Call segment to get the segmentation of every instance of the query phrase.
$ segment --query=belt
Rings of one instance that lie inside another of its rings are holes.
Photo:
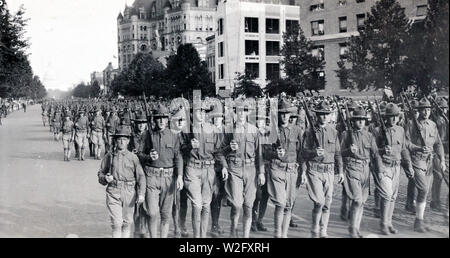
[[[428,153],[428,154],[421,152],[417,152],[413,153],[412,157],[418,160],[428,160],[432,155],[432,153]]]
[[[174,169],[172,168],[162,168],[150,167],[146,167],[145,172],[146,175],[149,176],[166,177],[172,177],[173,175]]]
[[[77,133],[87,133],[87,130],[85,130],[77,129]]]
[[[369,161],[368,159],[363,160],[361,159],[357,159],[349,157],[348,156],[347,161],[350,164],[366,165],[370,162]]]
[[[231,162],[236,165],[253,165],[255,162],[255,158],[247,159],[244,160],[240,158],[228,158],[228,161]]]
[[[276,165],[277,167],[282,169],[283,170],[287,172],[297,172],[297,170],[299,166],[297,163],[286,163],[276,159],[274,159],[273,161],[272,159],[272,164]]]
[[[136,181],[127,181],[119,180],[115,180],[109,184],[111,186],[116,187],[125,186],[123,185],[134,186],[136,183]]]
[[[191,166],[195,168],[204,168],[212,166],[215,164],[215,160],[202,160],[190,159],[188,163]]]
[[[318,172],[322,172],[325,173],[330,172],[334,172],[334,163],[324,163],[310,162],[310,169]]]
[[[394,167],[398,166],[402,163],[399,161],[395,160],[391,160],[383,159],[383,163],[385,166]]]
[[[95,132],[103,132],[103,129],[94,129]]]

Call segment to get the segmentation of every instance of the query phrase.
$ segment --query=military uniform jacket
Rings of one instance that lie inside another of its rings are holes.
[[[74,123],[70,120],[68,121],[64,121],[61,129],[63,134],[65,134],[73,132],[74,127]]]
[[[405,132],[403,128],[399,126],[395,125],[394,126],[386,128],[386,132],[388,139],[388,143],[389,141],[392,150],[389,156],[385,151],[386,143],[385,138],[380,127],[376,128],[374,132],[375,138],[376,136],[377,145],[379,148],[379,153],[385,163],[399,162],[402,161],[408,168],[411,163],[409,152],[409,143],[406,139]]]
[[[141,133],[135,131],[135,132],[132,133],[128,147],[128,149],[130,152],[134,152],[135,151],[137,156],[142,164],[143,164],[145,156],[142,155],[144,151],[145,133],[146,135],[147,131],[145,131]]]
[[[138,188],[138,195],[143,196],[145,195],[146,187],[146,181],[142,167],[137,156],[127,150],[122,151],[115,151],[113,155],[111,153],[107,153],[103,159],[101,165],[100,170],[98,174],[99,183],[103,185],[107,185],[105,178],[107,174],[111,174],[114,178],[114,181],[118,182],[122,181],[127,182],[137,182]],[[111,158],[113,159],[111,164]]]
[[[413,166],[426,170],[428,165],[427,166],[427,162],[431,160],[432,154],[426,154],[421,151],[422,146],[420,138],[422,136],[425,142],[425,145],[433,148],[435,153],[436,153],[442,161],[444,157],[444,151],[443,147],[436,124],[429,119],[419,121],[419,130],[416,129],[412,121],[407,124],[406,129],[406,138],[411,144],[410,150]]]
[[[440,115],[436,117],[435,121],[439,135],[441,139],[442,144],[444,149],[444,151],[447,155],[449,152],[449,127],[447,123],[442,116],[441,117]]]
[[[219,155],[222,164],[224,168],[229,168],[227,160],[240,160],[244,162],[248,160],[253,160],[256,168],[257,173],[264,173],[264,163],[262,157],[262,150],[260,142],[259,132],[256,126],[248,123],[241,124],[235,123],[234,132],[232,128],[224,131],[229,132],[224,135],[224,138]],[[230,145],[232,140],[236,141],[238,145],[238,151],[232,151]]]
[[[145,166],[153,167],[158,168],[172,168],[176,167],[178,175],[183,175],[183,160],[182,155],[180,149],[180,138],[169,129],[167,128],[163,130],[151,130],[150,133],[146,133],[144,145],[144,149],[143,158]],[[152,161],[149,155],[152,149],[156,150],[159,155],[159,160]]]
[[[307,130],[304,135],[302,156],[305,161],[312,162],[328,164],[335,164],[335,172],[342,174],[343,172],[343,162],[341,154],[341,147],[340,145],[338,131],[329,125],[324,126],[326,127],[316,127],[315,130],[319,143],[324,150],[324,154],[321,158],[316,155],[316,150],[318,146],[315,145],[314,135],[311,130]]]
[[[351,158],[367,162],[367,165],[371,160],[377,167],[379,172],[384,172],[382,161],[380,155],[379,155],[375,137],[367,129],[357,130],[351,129],[353,130],[348,130],[343,134],[343,138],[341,142],[341,149],[342,157],[344,162]],[[359,148],[356,154],[351,152],[350,147],[352,143],[352,137],[354,141],[353,143]]]
[[[110,134],[114,134],[117,128],[120,124],[120,119],[119,117],[115,115],[111,115],[108,119],[106,125],[106,127],[108,131]]]
[[[102,116],[100,115],[97,116],[96,115],[91,123],[91,129],[98,132],[103,131],[103,130],[105,127],[105,122]]]
[[[220,151],[221,145],[220,137],[215,127],[209,123],[205,122],[194,126],[193,129],[193,133],[188,134],[188,141],[187,148],[189,155],[187,156],[187,160],[211,161],[217,159],[215,158],[219,156],[218,153]],[[199,148],[194,150],[189,142],[194,138],[199,141]]]
[[[75,124],[75,128],[77,132],[87,132],[89,128],[89,121],[87,117],[85,115],[84,117],[80,117]]]
[[[303,131],[297,126],[291,124],[286,127],[278,127],[277,132],[277,138],[276,142],[272,146],[272,150],[274,154],[277,148],[281,147],[286,150],[286,154],[280,160],[275,153],[274,155],[274,159],[277,159],[285,163],[296,163],[300,164],[302,160],[301,156],[302,144]]]

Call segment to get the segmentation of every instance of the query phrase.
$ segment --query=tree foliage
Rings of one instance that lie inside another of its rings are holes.
[[[252,75],[248,73],[237,73],[236,76],[236,82],[237,80],[236,86],[232,95],[233,98],[236,98],[242,95],[243,95],[247,98],[259,98],[264,96],[263,92],[260,86],[255,82],[254,81],[255,77]]]
[[[313,56],[312,53],[315,47],[313,43],[305,37],[304,33],[298,24],[294,24],[290,30],[283,34],[283,39],[284,43],[280,52],[283,58],[280,63],[283,65],[287,80],[283,83],[288,82],[292,84],[289,88],[289,91],[302,92],[306,90],[313,90],[317,91],[325,86],[325,80],[319,78],[317,72],[322,71],[326,62],[318,56]]]
[[[4,0],[3,4],[0,8],[0,97],[14,97],[12,98],[22,97],[33,98],[45,96],[45,88],[38,77],[34,76],[32,69],[30,65],[26,51],[30,43],[24,38],[25,30],[28,20],[24,18],[25,11],[23,5],[15,14],[11,15]]]

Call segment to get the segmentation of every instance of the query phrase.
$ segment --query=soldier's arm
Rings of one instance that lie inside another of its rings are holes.
[[[138,156],[133,155],[133,161],[135,169],[136,180],[138,184],[138,195],[141,196],[145,196],[146,190],[146,179],[143,169],[139,160],[137,157]]]
[[[439,156],[440,160],[445,160],[445,154],[443,146],[441,139],[441,138],[437,129],[437,127],[434,128],[436,128],[435,131],[437,137],[436,138],[435,142],[433,146],[435,153]]]
[[[407,125],[405,130],[406,146],[408,149],[410,153],[416,152],[422,150],[422,147],[414,144],[412,141],[412,137],[411,133],[412,127],[411,128],[412,124],[410,121]]]
[[[228,165],[226,160],[226,156],[228,155],[231,150],[230,146],[231,136],[233,134],[229,133],[225,133],[219,149],[216,154],[218,159],[220,160],[222,167],[228,169]]]
[[[339,138],[338,133],[336,133],[335,138],[335,152],[334,156],[335,166],[335,173],[339,174],[343,174],[343,161],[341,153],[341,146],[339,143]]]
[[[371,146],[370,148],[370,152],[372,159],[372,160],[377,167],[379,173],[383,173],[384,172],[384,168],[381,156],[379,155],[378,148],[375,138],[373,135],[370,135],[370,142]]]
[[[341,153],[342,157],[348,157],[352,156],[352,154],[350,150],[350,138],[349,131],[346,131],[342,133],[341,149]]]
[[[405,173],[408,173],[408,171],[412,171],[412,163],[409,151],[407,147],[407,141],[405,135],[406,134],[403,134],[402,139],[401,154],[401,165],[404,169]]]
[[[316,157],[316,152],[313,146],[314,146],[311,136],[311,134],[309,130],[305,132],[303,140],[303,144],[302,155],[305,160],[310,160]]]
[[[105,180],[106,175],[109,171],[110,158],[110,154],[108,153],[102,160],[100,168],[98,172],[98,182],[102,185],[106,186],[107,185],[106,178]]]
[[[264,174],[265,172],[264,168],[264,164],[262,156],[262,146],[260,142],[260,136],[259,138],[257,133],[256,135],[255,146],[255,157],[257,172],[259,174]]]
[[[183,176],[183,158],[180,149],[180,139],[178,136],[175,141],[174,148],[174,163],[177,170],[177,175],[179,176]]]

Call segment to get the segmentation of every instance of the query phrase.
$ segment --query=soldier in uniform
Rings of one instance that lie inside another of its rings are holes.
[[[62,124],[62,116],[61,112],[59,108],[57,108],[54,114],[54,116],[52,120],[53,122],[54,137],[55,141],[59,141],[59,137],[60,131]]]
[[[374,135],[364,129],[367,118],[366,113],[363,107],[357,106],[353,112],[351,119],[354,127],[344,133],[341,145],[341,151],[344,163],[344,185],[346,193],[350,201],[351,205],[350,209],[349,228],[350,237],[355,238],[359,238],[363,237],[360,232],[360,225],[363,215],[364,205],[368,197],[369,191],[370,174],[369,169],[369,163],[371,159],[378,169],[379,173],[384,173],[384,169],[381,158],[378,153],[378,149]]]
[[[221,163],[220,158],[216,158],[215,162],[216,182],[215,188],[212,196],[211,207],[211,218],[212,222],[211,227],[211,233],[213,237],[219,237],[224,233],[222,228],[220,227],[219,220],[222,200],[225,195],[225,183],[222,176],[222,169],[223,167]],[[218,104],[210,114],[214,125],[221,142],[222,143],[225,133],[223,106]]]
[[[71,144],[74,140],[74,125],[72,121],[70,119],[70,114],[67,109],[67,111],[64,116],[64,120],[61,127],[62,137],[64,152],[64,161],[70,161],[70,156],[71,150],[70,146]]]
[[[118,109],[114,108],[111,110],[111,114],[108,118],[106,124],[106,129],[107,145],[105,148],[106,151],[111,151],[112,147],[112,135],[114,135],[116,129],[120,124],[120,119],[117,114],[117,110]]]
[[[344,181],[343,166],[340,144],[337,130],[329,124],[330,115],[333,111],[327,101],[323,101],[318,105],[314,111],[316,114],[318,124],[311,129],[306,131],[303,140],[303,154],[307,167],[306,173],[308,194],[314,205],[312,213],[312,225],[311,230],[312,238],[328,238],[327,231],[334,186],[334,177],[335,173],[339,175],[338,182],[340,184]],[[318,147],[315,139],[317,139]]]
[[[88,137],[90,137],[89,126],[89,121],[87,117],[85,116],[85,112],[86,111],[82,110],[79,113],[79,117],[75,124],[75,142],[77,143],[78,151],[79,155],[78,158],[80,161],[84,161],[85,149],[85,148],[88,144]]]
[[[211,124],[206,121],[206,112],[210,109],[204,104],[193,102],[193,129],[189,136],[189,147],[186,170],[184,174],[184,181],[188,197],[192,204],[192,219],[194,238],[205,238],[208,227],[210,212],[210,206],[214,189],[216,184],[216,174],[214,169],[215,161],[219,156],[216,152],[220,151],[221,143],[217,130]]]
[[[396,104],[390,103],[386,105],[384,116],[386,128],[386,132],[384,132],[381,126],[375,129],[374,134],[376,138],[379,149],[379,153],[382,159],[384,167],[384,173],[377,173],[377,171],[373,171],[374,175],[375,184],[380,200],[381,233],[385,235],[394,234],[398,232],[394,227],[392,223],[392,218],[399,187],[399,180],[402,163],[405,168],[404,170],[409,178],[413,178],[414,174],[408,150],[409,144],[406,140],[404,129],[396,124],[399,120],[400,110]]]
[[[101,114],[101,110],[97,107],[96,107],[94,112],[96,114],[91,123],[91,139],[94,145],[94,151],[95,159],[100,160],[101,150],[102,152],[102,146],[104,146],[105,132],[105,122]]]
[[[128,146],[128,150],[134,154],[139,158],[141,165],[145,163],[145,156],[141,155],[143,154],[144,141],[147,133],[147,120],[144,114],[141,114],[134,119],[134,123],[135,125],[134,130],[131,134],[131,137]],[[142,205],[138,205],[136,208],[134,219],[135,228],[134,235],[135,238],[149,238],[148,225],[149,218]]]
[[[112,231],[113,238],[129,238],[131,234],[131,227],[135,210],[135,204],[141,205],[145,200],[146,182],[142,167],[137,156],[127,150],[130,134],[129,128],[121,126],[114,136],[115,146],[115,150],[110,152],[103,158],[100,169],[98,173],[98,179],[100,184],[107,185],[106,192],[106,203],[111,221]]]
[[[433,165],[433,180],[431,192],[432,198],[430,205],[431,209],[438,212],[442,211],[441,201],[440,199],[443,174],[446,178],[447,183],[448,181],[449,173],[448,169],[449,159],[449,128],[447,122],[443,116],[447,115],[448,105],[447,101],[442,98],[438,98],[436,102],[439,107],[440,107],[444,114],[437,112],[434,117],[434,122],[436,123],[437,127],[444,149],[445,155],[446,169],[442,171],[440,166],[441,162],[439,156],[435,155]]]
[[[418,109],[419,111],[419,116],[418,120],[419,128],[417,129],[414,123],[408,123],[406,130],[406,139],[411,142],[410,153],[411,153],[412,165],[415,172],[414,176],[418,193],[416,200],[416,219],[414,225],[414,230],[421,233],[426,233],[428,228],[423,221],[428,191],[430,185],[433,172],[433,150],[441,161],[440,168],[445,171],[445,156],[444,151],[437,127],[435,123],[429,119],[431,112],[431,106],[429,102],[425,97],[419,101]],[[422,138],[425,144],[424,146],[422,143]]]
[[[279,106],[279,124],[276,143],[273,146],[272,157],[267,185],[268,192],[271,200],[275,204],[274,221],[275,227],[274,236],[277,238],[287,238],[288,231],[291,220],[291,214],[295,199],[301,160],[301,148],[303,133],[300,128],[289,123],[290,115],[293,111],[291,103],[284,99],[282,99]]]
[[[242,102],[236,104],[237,118],[232,128],[225,135],[221,149],[223,151],[221,157],[221,162],[223,166],[222,173],[223,179],[226,180],[225,189],[227,197],[231,204],[231,224],[230,237],[238,237],[237,228],[239,217],[243,206],[243,215],[244,237],[249,238],[251,226],[252,214],[252,209],[256,196],[256,189],[257,185],[265,185],[264,167],[258,129],[254,125],[247,123],[248,113],[252,107]]]
[[[408,178],[407,193],[407,199],[405,207],[406,212],[407,211],[415,214],[416,210],[416,200],[415,202],[416,196],[416,186],[414,178]],[[418,119],[419,115],[419,113],[417,109],[419,103],[417,100],[413,100],[412,102],[411,100],[411,106],[415,109],[411,112],[414,113],[414,117],[410,117],[410,115],[406,115],[407,119],[406,119],[404,124],[402,125],[406,132],[409,123],[412,123],[413,119]]]
[[[147,185],[146,200],[144,204],[144,208],[150,217],[149,229],[151,238],[157,238],[157,225],[158,213],[161,217],[161,238],[167,238],[169,229],[170,218],[172,212],[174,193],[183,188],[183,161],[180,149],[180,140],[171,130],[167,128],[169,115],[168,109],[164,106],[160,104],[155,111],[153,115],[156,130],[152,130],[145,140],[144,147],[145,170]]]

